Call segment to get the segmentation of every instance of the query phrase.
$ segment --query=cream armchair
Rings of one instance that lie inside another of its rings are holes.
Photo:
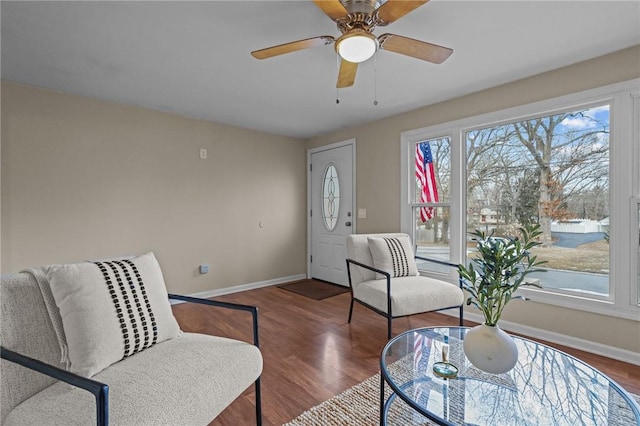
[[[351,322],[354,303],[355,301],[387,318],[388,338],[391,339],[392,320],[396,318],[421,313],[455,308],[459,308],[459,323],[463,326],[463,311],[464,295],[461,287],[442,280],[421,276],[417,269],[415,259],[431,262],[455,268],[457,265],[442,261],[415,256],[409,235],[400,233],[388,233],[384,234],[355,234],[347,236],[347,269],[351,294],[351,301],[348,321]]]
[[[257,307],[171,294],[167,294],[159,265],[151,253],[143,256],[121,258],[117,260],[46,266],[0,277],[0,359],[0,421],[1,425],[204,425],[209,423],[251,385],[255,385],[256,424],[262,424],[260,381],[263,360],[258,344],[258,312]],[[236,339],[180,331],[168,299],[205,305],[213,309],[243,310],[252,317],[253,344]],[[138,347],[138,351],[112,362],[106,355],[126,350],[124,338],[131,336],[129,348]],[[64,299],[55,296],[77,286],[78,291],[64,293]],[[68,322],[68,318],[74,319],[80,314],[87,320]],[[116,334],[109,333],[115,324]],[[89,368],[101,370],[94,374]]]

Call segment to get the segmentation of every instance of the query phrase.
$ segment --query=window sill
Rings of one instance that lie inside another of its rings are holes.
[[[520,288],[517,293],[532,301],[571,309],[631,320],[640,322],[640,306],[625,306],[616,304],[610,300],[599,300],[578,295],[531,288]]]

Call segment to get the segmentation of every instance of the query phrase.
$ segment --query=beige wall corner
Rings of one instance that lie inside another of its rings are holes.
[[[25,267],[153,251],[159,259],[170,291],[189,294],[301,274],[305,273],[306,221],[306,178],[304,141],[113,103],[99,101],[3,82],[2,91],[2,272],[15,272]],[[200,264],[209,264],[209,273],[202,275],[197,271]],[[200,159],[200,149],[207,149],[207,159]]]

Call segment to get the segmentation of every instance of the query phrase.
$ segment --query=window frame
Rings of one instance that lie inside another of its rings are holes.
[[[450,218],[449,219],[450,222],[456,218],[451,217],[452,207],[451,196],[445,201],[441,201],[424,203],[416,201],[418,197],[415,191],[417,189],[416,184],[416,172],[414,167],[412,167],[413,178],[410,182],[409,196],[411,196],[410,205],[412,213],[412,222],[411,226],[414,232],[410,233],[417,256],[423,255],[418,252],[417,243],[418,239],[415,234],[415,229],[417,214],[413,209],[418,209],[422,207],[429,207],[449,209]],[[424,265],[433,266],[436,269],[428,269],[429,273],[442,279],[455,278],[455,271],[448,267],[432,263],[428,263]],[[451,151],[452,147],[452,141],[448,136],[440,137],[422,140],[412,144],[413,153],[410,157],[411,164],[416,164],[415,156],[416,152],[415,145],[425,142],[432,142],[441,139],[448,139],[449,151],[449,156],[454,157]],[[437,260],[448,262],[452,262],[452,258],[442,258],[436,257]],[[450,163],[449,180],[453,179],[453,167]],[[453,239],[452,237],[449,241],[449,247],[450,257],[452,251],[451,247]],[[436,162],[437,157],[433,157],[437,168],[440,166]],[[420,263],[417,264],[420,268]],[[448,160],[451,162],[451,158]]]
[[[466,230],[466,163],[466,150],[465,133],[470,130],[569,111],[605,103],[610,104],[610,168],[609,172],[611,237],[609,285],[610,291],[609,298],[593,297],[583,294],[522,287],[517,293],[537,302],[628,319],[640,321],[639,286],[630,283],[638,283],[637,241],[631,237],[627,226],[637,226],[638,219],[632,216],[628,200],[640,197],[639,167],[640,160],[640,78],[628,81],[469,117],[401,133],[401,231],[413,236],[415,227],[411,220],[414,202],[411,186],[414,176],[414,144],[420,141],[449,136],[451,143],[451,219],[450,223],[451,241],[450,246],[452,263],[466,262],[465,237],[462,233]],[[453,282],[458,278],[454,271],[447,277]],[[426,275],[435,275],[427,271],[422,271]]]
[[[407,170],[403,175],[401,186],[401,231],[410,235],[412,240],[416,242],[415,233],[415,218],[413,208],[422,206],[435,207],[448,207],[450,214],[449,228],[450,234],[449,244],[450,254],[449,263],[459,263],[460,241],[460,220],[465,218],[461,213],[459,200],[457,196],[461,183],[461,171],[460,166],[456,160],[459,156],[460,141],[450,129],[443,127],[441,132],[437,128],[435,133],[429,133],[429,137],[422,137],[426,134],[419,129],[416,132],[402,132],[402,144],[404,148],[401,157],[401,169]],[[415,198],[415,144],[441,138],[449,138],[451,156],[450,195],[449,200],[429,203],[416,203]],[[449,269],[447,273],[432,271],[421,271],[428,275],[453,282],[457,279],[457,271]]]

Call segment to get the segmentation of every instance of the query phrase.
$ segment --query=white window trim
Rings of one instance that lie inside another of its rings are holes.
[[[637,212],[633,215],[628,201],[635,197],[640,197],[639,177],[640,157],[640,79],[636,79],[581,92],[449,122],[401,133],[401,231],[413,235],[414,229],[411,205],[412,165],[414,161],[413,143],[445,136],[451,138],[451,262],[458,263],[465,258],[464,239],[460,234],[466,230],[466,201],[463,195],[465,175],[463,136],[467,130],[520,120],[533,116],[548,115],[562,111],[577,109],[590,104],[610,102],[612,126],[610,156],[611,237],[612,245],[610,249],[610,298],[603,300],[580,295],[528,288],[521,288],[518,293],[538,302],[628,319],[640,321],[640,307],[638,303],[638,286],[630,284],[638,282],[637,242],[630,238],[628,226],[638,226]]]

